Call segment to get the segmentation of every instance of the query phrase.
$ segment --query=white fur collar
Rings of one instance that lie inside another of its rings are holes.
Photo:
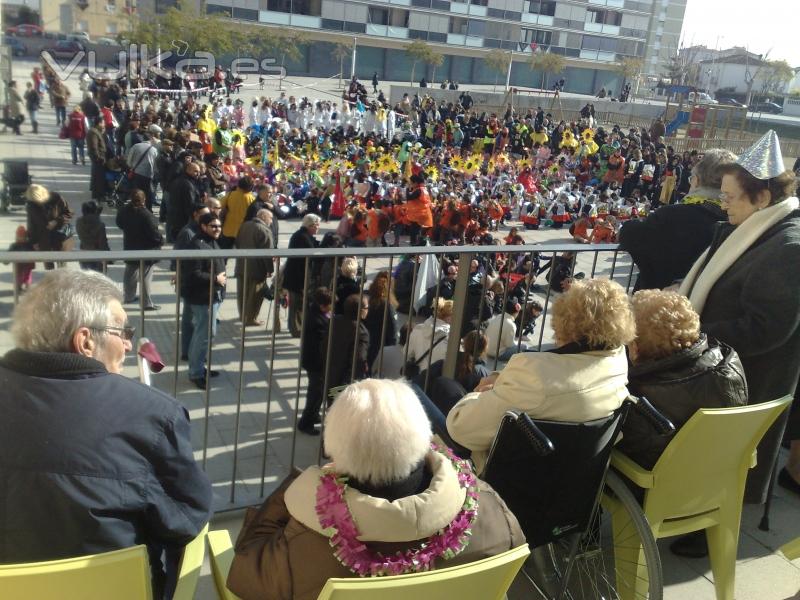
[[[752,215],[734,229],[718,248],[707,264],[703,267],[709,251],[708,249],[699,257],[682,283],[680,289],[681,294],[688,296],[693,307],[701,315],[708,295],[719,278],[770,228],[796,210],[800,204],[796,197],[792,197],[759,211]]]
[[[434,474],[430,486],[420,494],[399,499],[392,502],[363,494],[349,487],[345,496],[349,509],[361,535],[357,538],[362,541],[407,542],[430,537],[450,523],[463,506],[466,492],[458,482],[456,469],[448,459],[438,452],[430,451],[425,459]],[[319,467],[313,466],[307,469],[290,485],[285,494],[286,506],[293,517],[307,527],[323,535],[330,536],[332,531],[321,529],[315,508],[317,488],[322,471]]]

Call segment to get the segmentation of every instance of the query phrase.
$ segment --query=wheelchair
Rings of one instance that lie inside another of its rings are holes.
[[[658,547],[639,503],[621,477],[609,468],[611,452],[629,410],[640,411],[651,420],[662,435],[673,432],[675,427],[645,400],[628,398],[615,413],[606,418],[584,423],[534,421],[524,413],[506,412],[492,446],[482,477],[496,490],[519,521],[532,552],[521,572],[543,597],[576,600],[647,598],[661,600],[663,593],[663,576]]]
[[[25,193],[32,180],[29,174],[27,161],[11,160],[4,160],[2,177],[3,183],[3,189],[0,195],[0,212],[8,212],[11,206],[24,206],[26,201]]]

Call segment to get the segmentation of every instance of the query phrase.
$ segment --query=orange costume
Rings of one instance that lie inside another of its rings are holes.
[[[418,189],[419,195],[412,193],[412,197],[406,203],[406,217],[410,223],[415,223],[423,228],[429,228],[433,226],[433,217],[431,209],[431,202],[429,193],[423,184]]]

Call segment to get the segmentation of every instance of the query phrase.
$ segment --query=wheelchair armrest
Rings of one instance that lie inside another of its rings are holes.
[[[623,453],[617,450],[613,450],[611,456],[611,466],[621,473],[625,477],[639,487],[647,489],[654,487],[654,477],[652,472],[643,468]]]
[[[551,440],[541,431],[527,414],[523,412],[518,414],[515,424],[518,430],[524,434],[530,443],[537,455],[542,456],[546,456],[554,452],[555,448]]]
[[[642,416],[653,425],[659,435],[664,436],[672,434],[676,431],[674,424],[665,416],[656,409],[644,396],[638,397],[637,401],[634,405],[634,409]]]

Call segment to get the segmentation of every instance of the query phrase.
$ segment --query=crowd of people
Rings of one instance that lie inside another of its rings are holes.
[[[609,415],[631,394],[645,396],[679,428],[701,407],[740,406],[794,394],[800,374],[800,288],[794,285],[800,263],[800,213],[794,173],[784,167],[776,134],[769,132],[739,157],[722,150],[677,154],[665,143],[662,119],[648,130],[595,123],[592,110],[575,122],[560,121],[543,109],[486,114],[463,91],[457,104],[415,95],[390,106],[373,81],[373,96],[355,79],[335,101],[293,97],[258,98],[246,109],[230,84],[176,94],[136,93],[103,79],[87,82],[79,105],[67,116],[59,82],[37,68],[32,88],[49,95],[76,165],[89,151],[91,192],[73,231],[69,207],[58,193],[33,184],[28,191],[28,228],[17,233],[18,249],[52,250],[107,250],[109,241],[100,215],[107,200],[124,194],[115,216],[126,249],[269,249],[277,246],[279,219],[301,218],[289,249],[402,246],[407,253],[392,272],[363,273],[354,257],[288,258],[278,271],[271,259],[239,258],[235,266],[237,310],[243,326],[258,325],[263,300],[286,296],[289,335],[301,339],[300,361],[309,382],[298,430],[312,436],[325,414],[325,448],[332,464],[292,474],[247,520],[238,541],[228,586],[243,598],[313,598],[331,576],[398,574],[474,560],[523,544],[525,534],[500,497],[478,475],[505,411],[514,408],[536,419],[582,422]],[[22,518],[18,531],[63,531],[63,514],[79,523],[52,548],[19,540],[5,546],[0,561],[44,560],[147,542],[158,588],[168,594],[175,575],[174,549],[198,532],[210,509],[210,487],[191,456],[186,415],[174,400],[118,376],[133,333],[122,305],[133,302],[158,311],[149,289],[153,264],[126,262],[122,292],[103,274],[104,263],[85,263],[77,276],[56,268],[24,294],[14,319],[15,349],[0,360],[0,375],[7,380],[0,402],[14,425],[0,440],[16,464],[0,465],[0,476],[18,478],[21,490],[7,505]],[[228,287],[224,258],[181,262],[181,350],[192,382],[203,390],[218,373],[207,364],[207,352]],[[528,228],[561,227],[577,243],[618,242],[632,257],[640,272],[633,298],[613,280],[583,280],[569,251],[551,259],[512,248],[526,243],[509,222]],[[60,441],[43,449],[26,443],[42,419],[59,426],[88,418],[51,410],[58,386],[74,385],[76,398],[102,384],[115,406],[91,406],[114,419],[87,438],[52,435]],[[159,489],[155,501],[114,507],[110,487],[101,507],[113,535],[96,522],[97,505],[74,490],[94,485],[80,468],[91,464],[100,435],[119,441],[88,474],[119,480],[119,460],[142,468],[141,490]],[[773,425],[759,447],[759,466],[749,474],[746,501],[763,503],[782,437],[791,443],[790,457],[778,484],[800,494],[800,429],[796,412]],[[653,467],[667,443],[634,418],[626,423],[621,448],[642,466]],[[126,427],[129,411],[114,407],[132,397],[156,417],[133,424],[141,435],[160,432],[150,455],[113,427]],[[529,340],[544,309],[530,292],[550,287],[555,348],[541,353]],[[502,244],[509,248],[459,264],[457,246]],[[672,550],[684,556],[702,556],[706,539],[691,535],[676,540]],[[456,283],[466,270],[469,278],[460,329],[453,327]],[[413,252],[425,243],[454,247],[438,259]],[[30,498],[45,491],[62,512],[31,507]],[[40,398],[33,411],[19,411],[15,389]],[[459,345],[454,377],[446,376],[447,349]],[[322,221],[338,220],[337,230],[317,239]],[[20,290],[31,286],[30,270],[16,269]],[[329,388],[346,389],[326,405]],[[434,433],[450,447],[431,448]],[[80,527],[99,531],[93,539],[82,537]],[[490,356],[503,368],[490,373]],[[58,355],[55,372],[44,369]]]

